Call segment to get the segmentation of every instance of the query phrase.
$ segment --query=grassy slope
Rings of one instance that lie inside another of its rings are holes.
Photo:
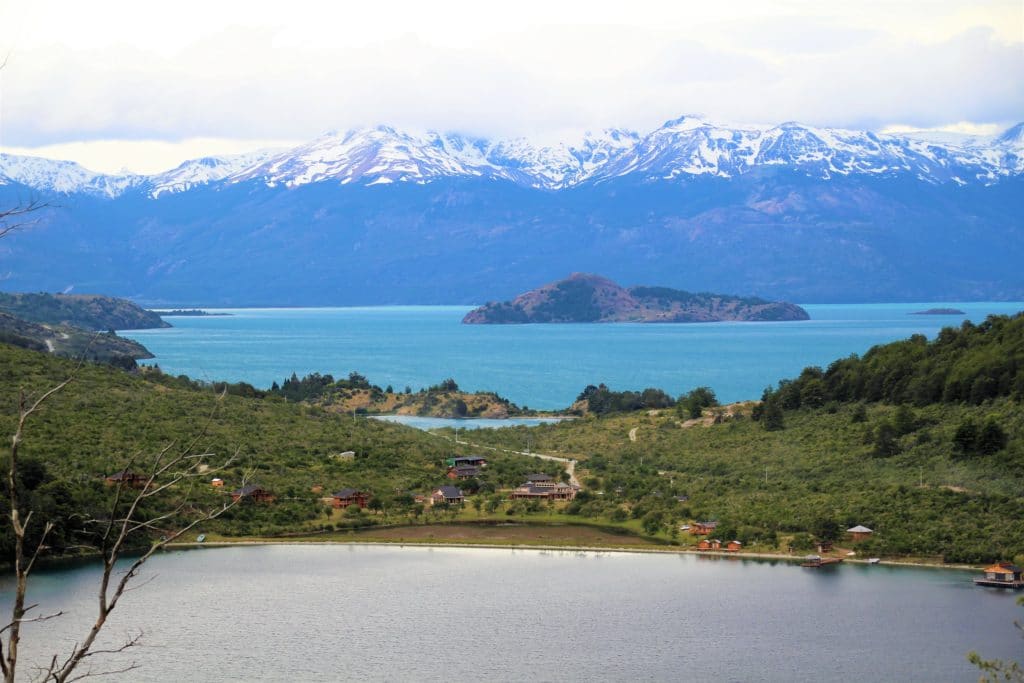
[[[207,460],[212,466],[237,453],[235,464],[221,474],[228,485],[219,493],[202,480],[198,496],[210,504],[239,484],[245,471],[255,469],[253,480],[278,494],[276,505],[239,507],[210,529],[231,534],[272,534],[319,529],[326,525],[347,526],[361,522],[325,507],[319,499],[347,486],[368,490],[385,502],[390,515],[373,516],[375,522],[410,521],[413,506],[398,507],[393,500],[398,491],[428,492],[438,485],[453,483],[445,477],[445,458],[472,453],[468,448],[420,431],[363,417],[333,414],[319,407],[287,402],[275,396],[263,399],[227,395],[221,399],[214,392],[163,385],[107,366],[83,365],[70,385],[54,396],[30,422],[21,451],[25,459],[43,462],[64,498],[72,496],[74,509],[84,510],[102,503],[113,491],[102,485],[102,476],[125,467],[133,456],[151,455],[171,442],[186,443],[197,438],[196,451],[212,454]],[[67,377],[74,363],[0,343],[0,436],[13,433],[20,389],[36,395]],[[490,454],[485,481],[497,487],[519,484],[527,472],[543,470],[556,475],[561,466],[517,455]],[[352,462],[328,457],[346,450],[357,452]],[[415,518],[420,520],[449,521],[448,513]],[[323,492],[311,492],[312,485],[323,485]]]
[[[853,405],[831,414],[823,410],[786,412],[787,428],[773,433],[746,419],[705,427],[680,429],[671,410],[657,416],[633,413],[535,428],[530,431],[535,451],[578,456],[582,480],[605,490],[604,501],[639,500],[651,492],[686,493],[691,499],[675,513],[681,519],[718,518],[727,534],[742,534],[753,539],[813,530],[820,520],[833,520],[844,528],[863,523],[879,532],[864,550],[872,552],[944,557],[949,560],[974,561],[1024,554],[1024,407],[1004,400],[982,406],[935,405],[916,411],[924,426],[902,438],[903,452],[890,458],[874,458],[864,436],[872,426],[896,410],[884,405],[869,406],[867,423],[852,422]],[[1008,449],[991,457],[956,458],[950,439],[958,423],[966,415],[980,417],[994,414],[1011,434]],[[474,441],[513,446],[525,440],[521,429],[474,433]],[[637,441],[631,442],[628,434],[635,426]]]

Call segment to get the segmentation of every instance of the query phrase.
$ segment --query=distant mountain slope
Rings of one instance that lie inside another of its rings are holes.
[[[433,304],[501,300],[570,271],[600,272],[621,282],[655,282],[677,289],[756,292],[769,299],[809,302],[1024,299],[1024,128],[1017,125],[998,137],[910,134],[898,136],[799,125],[729,127],[683,116],[647,134],[613,129],[562,143],[539,145],[523,139],[488,140],[447,133],[415,134],[384,127],[329,134],[293,149],[196,160],[156,176],[101,176],[69,163],[0,154],[0,208],[35,196],[52,203],[31,229],[0,242],[0,277],[9,290],[100,291],[163,306]]]
[[[680,323],[730,321],[808,320],[809,316],[804,309],[794,304],[708,293],[695,294],[663,287],[639,286],[625,289],[605,277],[575,272],[570,277],[522,294],[510,301],[489,303],[468,313],[461,322],[468,324],[616,322]]]
[[[734,177],[698,176],[670,182],[641,182],[624,178],[552,192],[485,178],[365,186],[325,183],[269,188],[256,181],[221,187],[204,186],[152,200],[140,192],[111,200],[85,195],[56,198],[55,208],[39,213],[35,226],[0,242],[0,268],[6,289],[99,291],[161,306],[455,304],[504,299],[573,271],[599,272],[620,282],[651,282],[689,291],[754,292],[768,299],[804,302],[961,301],[1024,299],[1024,178],[1009,178],[992,185],[937,185],[910,178],[841,176],[822,181],[778,167]],[[0,186],[0,205],[13,205],[28,192],[24,187]]]
[[[38,293],[10,293],[0,292],[0,310],[27,321],[55,325],[68,325],[90,330],[171,328],[159,315],[124,299],[98,295],[81,295]]]

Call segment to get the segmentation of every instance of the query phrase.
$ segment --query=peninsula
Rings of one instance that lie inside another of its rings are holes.
[[[772,302],[762,299],[710,293],[694,293],[663,287],[639,286],[624,288],[607,278],[595,274],[575,273],[567,278],[524,293],[509,301],[488,303],[468,313],[461,321],[465,324],[567,323],[600,322],[687,323],[729,321],[783,321],[808,320],[811,316],[800,306],[785,302]]]

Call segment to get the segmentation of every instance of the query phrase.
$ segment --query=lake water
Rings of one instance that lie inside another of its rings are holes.
[[[920,333],[933,337],[942,326],[959,325],[965,317],[978,323],[991,313],[1011,314],[1024,308],[1024,303],[933,303],[857,305],[806,305],[811,321],[766,323],[461,325],[469,306],[284,309],[224,309],[231,317],[170,317],[173,328],[124,332],[149,348],[164,371],[207,380],[245,381],[264,388],[291,375],[318,372],[344,376],[355,370],[381,386],[418,389],[454,377],[462,389],[494,391],[520,405],[546,409],[566,408],[587,384],[605,383],[616,390],[658,387],[676,395],[700,385],[711,386],[723,402],[759,398],[765,386],[799,373],[807,365],[823,365],[878,344]],[[938,306],[956,306],[967,316],[923,316],[910,313]]]
[[[1011,622],[1022,615],[1013,593],[973,587],[969,572],[846,565],[827,570],[804,569],[791,564],[678,555],[372,546],[246,546],[170,553],[153,559],[141,578],[152,582],[126,596],[104,631],[107,646],[141,629],[144,647],[95,662],[96,668],[115,668],[136,660],[142,668],[112,680],[135,681],[487,680],[506,681],[605,680],[864,681],[971,681],[979,675],[964,657],[973,648],[987,657],[1024,659],[1024,647]],[[44,611],[62,608],[71,612],[57,620],[27,626],[21,661],[41,661],[83,635],[99,571],[94,565],[38,573],[29,595]],[[10,599],[10,581],[0,582],[0,604]]]
[[[424,430],[443,428],[451,428],[461,430],[487,429],[517,426],[525,426],[530,427],[562,421],[558,418],[518,418],[496,419],[486,418],[464,419],[401,415],[381,415],[372,417],[381,420],[391,422]]]

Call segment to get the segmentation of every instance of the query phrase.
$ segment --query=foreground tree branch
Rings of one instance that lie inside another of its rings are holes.
[[[97,519],[87,520],[86,525],[95,529],[92,542],[83,546],[97,553],[103,565],[98,588],[95,618],[84,638],[65,656],[53,655],[47,667],[37,672],[42,679],[61,683],[98,675],[128,671],[136,667],[135,661],[124,668],[108,671],[95,670],[84,664],[96,655],[121,653],[135,646],[143,634],[137,634],[118,647],[96,649],[97,639],[124,594],[140,586],[131,584],[145,563],[157,552],[203,523],[216,518],[238,503],[225,497],[219,504],[203,506],[194,497],[197,478],[206,477],[231,465],[238,454],[230,456],[215,468],[200,467],[215,454],[197,449],[226,394],[221,393],[201,431],[187,444],[170,443],[148,458],[137,456],[130,458],[123,471],[137,467],[144,472],[140,481],[121,479],[113,490],[108,510]],[[63,612],[35,617],[27,616],[38,605],[25,605],[29,577],[38,559],[47,550],[46,541],[54,526],[52,519],[42,521],[40,540],[29,550],[26,539],[35,513],[24,510],[18,474],[20,450],[30,418],[42,409],[45,403],[68,386],[75,379],[73,374],[32,401],[24,393],[20,396],[17,426],[11,439],[10,462],[6,472],[10,504],[9,512],[15,543],[13,560],[16,584],[10,622],[0,629],[0,667],[5,683],[13,683],[16,677],[23,624],[44,621],[60,616]],[[137,552],[140,547],[146,548],[124,567],[126,552]]]

